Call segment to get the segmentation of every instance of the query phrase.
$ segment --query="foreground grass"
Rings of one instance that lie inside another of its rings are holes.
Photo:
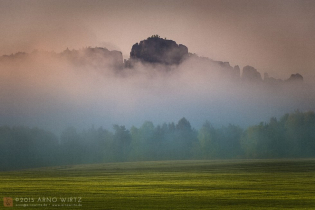
[[[235,161],[181,161],[147,162],[104,164],[59,167],[7,172],[0,172],[0,197],[13,197],[15,209],[138,209],[276,209],[315,209],[315,160],[237,160]],[[58,199],[56,202],[43,201],[42,197]],[[47,204],[47,206],[31,206],[31,204]],[[63,203],[59,198],[68,198],[67,202]],[[24,198],[24,201],[15,201],[20,198]],[[16,205],[25,203],[25,207]],[[0,208],[4,208],[1,201]],[[77,202],[80,197],[82,202]],[[70,202],[70,197],[74,199]],[[69,206],[60,206],[65,204]]]

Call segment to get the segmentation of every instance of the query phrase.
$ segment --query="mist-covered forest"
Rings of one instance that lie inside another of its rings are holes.
[[[277,79],[265,73],[263,78],[257,69],[248,65],[241,68],[237,65],[233,67],[227,62],[217,61],[188,52],[188,47],[171,40],[154,35],[133,45],[130,52],[130,58],[124,60],[121,52],[100,47],[75,50],[67,49],[60,53],[35,51],[31,53],[17,53],[0,57],[0,108],[0,170],[9,170],[49,166],[114,162],[168,160],[255,158],[294,158],[315,157],[315,115],[313,111],[315,106],[314,85],[302,77],[299,73],[293,74],[287,79]],[[267,123],[256,123],[268,121],[269,116],[275,116]],[[171,122],[178,118],[179,122]]]
[[[208,121],[199,129],[194,129],[186,118],[182,118],[176,123],[172,122],[159,125],[155,125],[151,122],[147,121],[140,127],[133,126],[129,129],[122,125],[113,125],[113,129],[96,128],[92,127],[87,130],[78,130],[73,127],[68,127],[58,136],[46,130],[35,128],[0,126],[0,151],[1,161],[0,170],[8,170],[63,165],[114,162],[139,161],[170,160],[205,159],[260,158],[298,158],[315,157],[315,112],[305,112],[295,111],[294,113],[286,114],[279,119],[271,118],[269,122],[263,122],[243,129],[239,126],[230,124],[222,127],[215,127]]]

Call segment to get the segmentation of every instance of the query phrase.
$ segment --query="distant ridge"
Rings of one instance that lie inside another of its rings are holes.
[[[67,49],[60,53],[51,53],[35,51],[31,53],[20,52],[9,55],[4,55],[0,57],[0,62],[15,59],[22,59],[31,56],[41,54],[48,54],[51,56],[62,58],[66,58],[68,61],[77,66],[90,66],[94,68],[102,70],[110,69],[117,71],[132,69],[139,62],[151,65],[158,65],[166,67],[160,69],[169,70],[169,66],[177,66],[190,59],[195,63],[202,64],[209,67],[209,70],[213,65],[218,70],[220,75],[226,78],[234,80],[239,80],[244,82],[257,83],[280,84],[284,82],[293,82],[298,83],[303,82],[303,77],[300,73],[293,74],[286,80],[276,79],[265,73],[263,79],[259,71],[253,67],[248,65],[243,68],[242,75],[239,66],[232,67],[229,62],[215,61],[206,57],[200,57],[188,51],[188,47],[182,44],[177,44],[175,41],[160,37],[159,35],[152,35],[152,36],[133,45],[130,52],[130,58],[123,60],[122,52],[113,50],[113,51],[100,47],[89,47],[78,50],[71,50]]]

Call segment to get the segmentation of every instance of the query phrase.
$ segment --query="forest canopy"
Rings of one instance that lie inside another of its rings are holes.
[[[233,124],[216,128],[208,121],[198,130],[192,127],[189,121],[185,118],[180,119],[177,123],[166,123],[154,126],[153,122],[147,121],[140,127],[133,126],[129,129],[121,125],[114,125],[112,130],[108,130],[101,127],[97,129],[93,127],[87,130],[78,131],[75,127],[68,127],[58,136],[48,131],[36,128],[0,126],[0,153],[1,159],[0,170],[9,170],[60,165],[82,164],[113,162],[166,160],[247,158],[300,158],[315,157],[315,112],[305,112],[295,111],[294,113],[286,114],[279,119],[271,118],[269,122],[262,122],[257,125],[250,126],[245,129]]]

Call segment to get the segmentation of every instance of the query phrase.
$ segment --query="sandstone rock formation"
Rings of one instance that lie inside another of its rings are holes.
[[[157,63],[168,65],[173,65],[173,64],[177,65],[181,63],[186,56],[188,56],[188,49],[185,45],[179,44],[179,45],[174,41],[161,38],[157,35],[150,37],[147,39],[133,45],[130,54],[130,59],[144,61],[142,62]]]

